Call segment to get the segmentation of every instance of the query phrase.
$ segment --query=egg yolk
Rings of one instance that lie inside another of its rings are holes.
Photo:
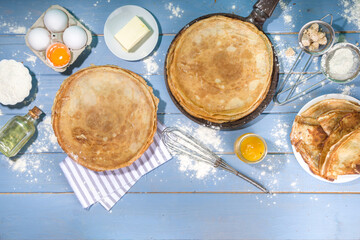
[[[67,65],[70,61],[71,56],[70,55],[69,49],[63,44],[59,43],[55,43],[48,48],[47,53],[47,57],[50,62],[56,67],[61,67]]]
[[[263,144],[262,140],[257,137],[253,136],[248,136],[250,137],[246,137],[241,143],[240,148],[241,153],[246,160],[251,161],[256,161],[260,159],[263,155],[265,150],[264,142]]]

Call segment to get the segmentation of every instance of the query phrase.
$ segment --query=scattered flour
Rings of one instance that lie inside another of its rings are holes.
[[[210,165],[206,163],[201,162],[192,160],[187,156],[183,155],[179,155],[178,158],[180,162],[179,170],[183,172],[187,172],[187,175],[192,177],[194,176],[198,179],[203,179],[210,174],[214,174],[216,171],[216,169]],[[190,175],[189,171],[193,173]]]
[[[289,145],[287,140],[289,135],[290,125],[284,121],[280,119],[278,119],[277,122],[271,131],[272,140],[274,143],[278,151],[289,151],[290,149]]]
[[[340,93],[346,95],[351,95],[351,91],[355,88],[355,85],[353,84],[349,85],[343,85],[345,86],[340,85],[339,90],[343,91]]]
[[[28,56],[26,59],[26,61],[31,63],[32,67],[35,67],[36,65],[36,63],[37,57],[33,55],[27,53],[23,53]]]
[[[292,12],[291,14],[292,7],[289,2],[291,1],[285,0],[280,0],[279,3],[280,7],[282,11],[282,14],[284,21],[286,24],[291,26],[294,27],[292,24],[293,19],[292,18]]]
[[[24,17],[25,20],[32,20],[33,19],[31,15],[32,15],[32,13],[30,10],[27,15],[27,16]]]
[[[285,23],[289,23],[288,24],[292,22],[292,16],[290,15],[285,15],[284,17]]]
[[[26,32],[26,27],[22,26],[19,26],[13,23],[8,23],[4,22],[0,25],[2,28],[6,28],[8,29],[3,32],[6,33],[21,34],[25,34]]]
[[[39,135],[37,139],[29,146],[28,150],[30,153],[37,152],[48,152],[52,150],[56,150],[58,149],[58,145],[56,136],[54,134],[51,123],[51,118],[50,116],[46,116],[43,121],[38,124],[38,129]]]
[[[319,59],[321,58],[317,57],[314,57],[312,61],[312,66],[314,66],[314,68],[317,72],[319,69],[320,62]],[[324,84],[326,83],[324,82],[323,82]]]
[[[341,0],[340,3],[344,8],[344,11],[342,15],[347,21],[348,23],[352,23],[353,24],[359,29],[360,29],[360,0]]]
[[[283,39],[282,39],[280,35],[276,35],[273,39],[273,43],[278,56],[278,60],[280,64],[280,68],[281,72],[286,72],[284,71],[290,70],[291,66],[295,63],[296,57],[296,50],[300,47],[289,46],[289,44]],[[293,55],[291,54],[289,49],[292,49],[293,53]]]
[[[149,75],[157,73],[159,66],[155,59],[155,56],[157,56],[157,52],[156,52],[151,56],[146,58],[143,62],[145,64],[144,66],[146,70],[146,71],[145,75]]]
[[[183,122],[178,121],[175,126],[186,132],[190,134],[208,147],[212,150],[216,152],[223,152],[222,143],[222,139],[219,134],[219,130],[209,128],[202,126],[197,127],[195,129],[188,125],[184,125]],[[210,165],[206,163],[194,160],[190,157],[185,155],[178,156],[179,164],[179,170],[186,173],[186,175],[191,177],[191,178],[195,177],[198,179],[203,179],[208,176],[216,174],[216,169]]]
[[[43,178],[47,181],[51,181],[51,168],[47,168],[43,166],[42,161],[42,157],[38,154],[25,154],[14,160],[8,160],[9,164],[9,168],[13,171],[12,172],[16,173],[16,177],[20,177],[25,179],[24,181],[27,183],[37,183],[38,181],[37,175],[38,176],[43,175],[47,175]],[[52,159],[50,162],[47,163],[52,163]],[[60,175],[63,173],[59,173]]]
[[[183,13],[184,13],[184,9],[183,11],[178,5],[176,6],[172,3],[171,2],[166,4],[165,3],[165,8],[171,12],[171,15],[168,17],[171,19],[175,17],[177,18],[181,18]]]
[[[43,121],[38,124],[38,131],[39,135],[37,138],[30,146],[26,151],[31,153],[20,154],[13,159],[8,159],[9,167],[14,173],[17,173],[15,177],[21,177],[25,179],[24,181],[28,183],[34,183],[38,182],[38,178],[36,177],[45,174],[47,175],[43,178],[47,181],[51,181],[51,174],[52,169],[46,166],[42,162],[43,157],[40,153],[46,152],[54,149],[58,149],[58,145],[57,140],[52,130],[50,117],[46,117]],[[47,160],[47,164],[53,164],[52,160]],[[62,175],[61,171],[59,174]]]

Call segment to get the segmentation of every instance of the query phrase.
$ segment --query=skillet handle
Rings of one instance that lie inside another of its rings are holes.
[[[248,21],[252,23],[257,26],[262,31],[262,27],[265,21],[271,16],[279,1],[280,0],[258,0],[253,7],[253,11],[250,14],[246,19]]]

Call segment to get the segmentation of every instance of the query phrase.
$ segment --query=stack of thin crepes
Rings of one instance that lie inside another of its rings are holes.
[[[253,24],[225,16],[212,16],[195,23],[181,32],[173,42],[168,52],[166,63],[168,85],[172,94],[185,111],[195,117],[200,118],[216,123],[232,122],[250,114],[260,105],[267,95],[270,87],[273,67],[273,53],[271,44],[266,35],[257,29]]]
[[[292,144],[306,162],[313,173],[331,181],[336,180],[339,175],[343,175],[360,174],[360,104],[342,99],[326,99],[313,105],[296,117],[292,129],[290,136]]]

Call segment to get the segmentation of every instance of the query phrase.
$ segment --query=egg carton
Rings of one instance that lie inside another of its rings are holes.
[[[74,63],[79,56],[85,49],[85,48],[91,44],[92,40],[92,35],[90,31],[79,21],[70,13],[64,8],[58,5],[53,5],[47,9],[37,20],[27,32],[25,39],[27,46],[34,52],[36,56],[40,59],[48,66],[54,70],[58,72],[64,72],[67,68],[69,66]],[[69,48],[71,55],[71,59],[68,65],[61,68],[57,68],[53,66],[47,61],[46,56],[46,50],[42,51],[37,51],[31,47],[28,41],[28,35],[31,30],[35,28],[45,28],[50,32],[51,36],[51,44],[59,42],[64,44],[63,39],[63,32],[52,32],[48,29],[46,27],[44,23],[44,19],[45,13],[52,9],[58,9],[64,12],[68,17],[68,27],[73,26],[78,26],[82,28],[86,32],[87,36],[87,41],[84,47],[76,50]]]

